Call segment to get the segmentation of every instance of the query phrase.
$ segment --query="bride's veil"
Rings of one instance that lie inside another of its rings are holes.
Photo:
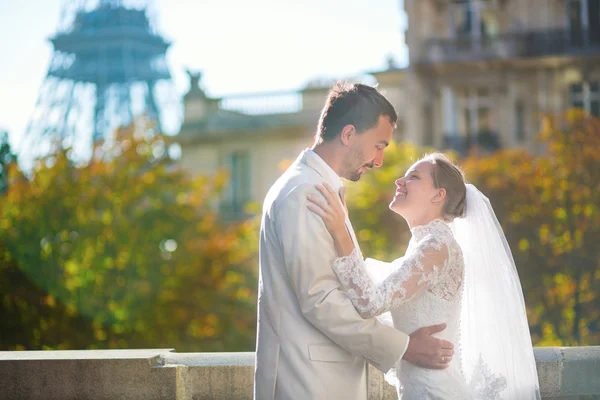
[[[467,184],[466,214],[464,218],[456,218],[452,224],[452,230],[462,250],[465,262],[464,290],[461,317],[461,336],[458,345],[461,351],[463,373],[477,398],[500,398],[508,400],[521,400],[540,399],[538,378],[521,285],[512,255],[504,234],[487,197],[480,192],[474,185]]]

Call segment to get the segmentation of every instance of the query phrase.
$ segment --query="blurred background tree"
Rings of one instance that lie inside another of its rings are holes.
[[[474,151],[466,157],[456,160],[464,167],[468,179],[481,189],[490,199],[507,237],[514,255],[524,291],[533,340],[536,345],[591,345],[600,343],[600,333],[598,323],[600,316],[600,298],[597,294],[600,277],[600,198],[600,120],[580,110],[572,110],[564,114],[544,117],[539,139],[545,143],[546,151],[540,155],[532,155],[523,150],[505,150],[488,153]],[[405,144],[392,144],[386,155],[383,167],[363,176],[359,182],[348,185],[347,201],[351,219],[365,256],[389,261],[404,254],[410,235],[405,221],[387,208],[395,192],[394,180],[403,175],[409,166],[422,155],[432,150]]]
[[[128,348],[173,347],[180,351],[253,350],[255,334],[256,268],[257,238],[256,219],[228,225],[220,223],[214,211],[213,203],[228,178],[223,173],[191,180],[184,171],[178,170],[169,155],[170,139],[161,135],[137,136],[134,126],[119,130],[115,143],[97,148],[90,163],[78,165],[70,161],[70,149],[62,149],[38,161],[29,179],[14,164],[8,171],[8,191],[0,198],[1,291],[3,314],[13,320],[3,323],[0,344],[2,349],[79,348]]]
[[[137,136],[135,126],[120,130],[113,145],[105,144],[89,163],[79,165],[69,160],[69,149],[61,150],[39,161],[30,177],[24,175],[12,157],[4,165],[6,190],[0,199],[0,311],[3,316],[0,338],[1,349],[143,348],[167,347],[182,351],[253,351],[255,342],[258,235],[258,218],[224,224],[215,212],[219,193],[229,178],[223,173],[192,179],[169,158],[170,138],[162,136]],[[504,150],[486,154],[473,153],[459,160],[471,180],[490,198],[513,251],[524,290],[533,340],[536,345],[591,345],[600,343],[599,320],[600,240],[600,121],[575,109],[559,116],[545,116],[540,139],[547,145],[544,154],[533,155],[521,150]],[[348,185],[347,203],[364,255],[388,261],[403,255],[411,235],[404,220],[387,208],[395,192],[394,183],[419,156],[431,150],[407,144],[392,144],[386,155],[384,166],[365,175],[359,182]],[[5,146],[2,154],[12,154]]]
[[[0,196],[7,191],[8,185],[8,171],[11,165],[16,164],[17,160],[16,156],[13,152],[8,139],[8,132],[0,132]]]
[[[504,151],[480,158],[472,157],[464,163],[468,176],[490,197],[509,240],[518,266],[526,297],[534,342],[540,345],[590,345],[600,343],[599,319],[600,299],[597,294],[600,278],[600,209],[600,120],[580,110],[571,110],[563,114],[544,117],[540,137],[547,147],[545,154],[534,156],[518,151]]]

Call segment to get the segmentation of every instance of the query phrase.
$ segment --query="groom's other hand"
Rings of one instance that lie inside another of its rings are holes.
[[[434,334],[443,331],[446,327],[446,323],[437,325],[421,328],[411,334],[407,350],[404,355],[403,359],[411,363],[421,367],[433,369],[444,369],[448,367],[454,353],[454,345],[448,341],[439,339],[432,336]]]

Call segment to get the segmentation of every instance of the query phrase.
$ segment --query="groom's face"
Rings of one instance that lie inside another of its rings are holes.
[[[351,181],[358,181],[363,174],[372,168],[382,166],[384,157],[384,151],[390,143],[393,132],[393,126],[387,116],[380,116],[377,124],[371,128],[359,133],[355,133],[349,142],[349,150],[346,156],[344,164],[345,173],[343,177]]]

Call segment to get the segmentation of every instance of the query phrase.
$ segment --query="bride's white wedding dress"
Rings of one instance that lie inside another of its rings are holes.
[[[468,380],[462,370],[460,341],[461,303],[463,296],[465,264],[461,248],[455,239],[451,228],[445,221],[435,220],[427,224],[411,229],[412,237],[405,256],[390,263],[369,259],[365,261],[357,248],[349,256],[338,258],[334,263],[333,268],[357,310],[365,318],[377,316],[390,311],[394,327],[409,334],[422,327],[446,323],[446,329],[434,336],[456,344],[454,356],[448,368],[443,370],[424,369],[401,360],[393,371],[387,374],[386,379],[395,385],[402,400],[431,400],[483,399],[488,400],[506,398],[501,395],[506,386],[506,377],[494,374],[481,358],[475,363]]]
[[[391,315],[393,326],[409,334],[420,328],[446,322],[447,328],[435,336],[454,342],[454,356],[447,369],[441,370],[423,369],[401,360],[385,378],[395,384],[402,400],[499,400],[541,400],[538,377],[521,285],[512,254],[489,200],[473,185],[467,184],[465,218],[456,218],[450,225],[439,219],[411,230],[413,235],[405,256],[387,264],[369,259],[365,261],[357,248],[349,256],[335,259],[333,267],[348,295],[359,312],[365,317]]]

